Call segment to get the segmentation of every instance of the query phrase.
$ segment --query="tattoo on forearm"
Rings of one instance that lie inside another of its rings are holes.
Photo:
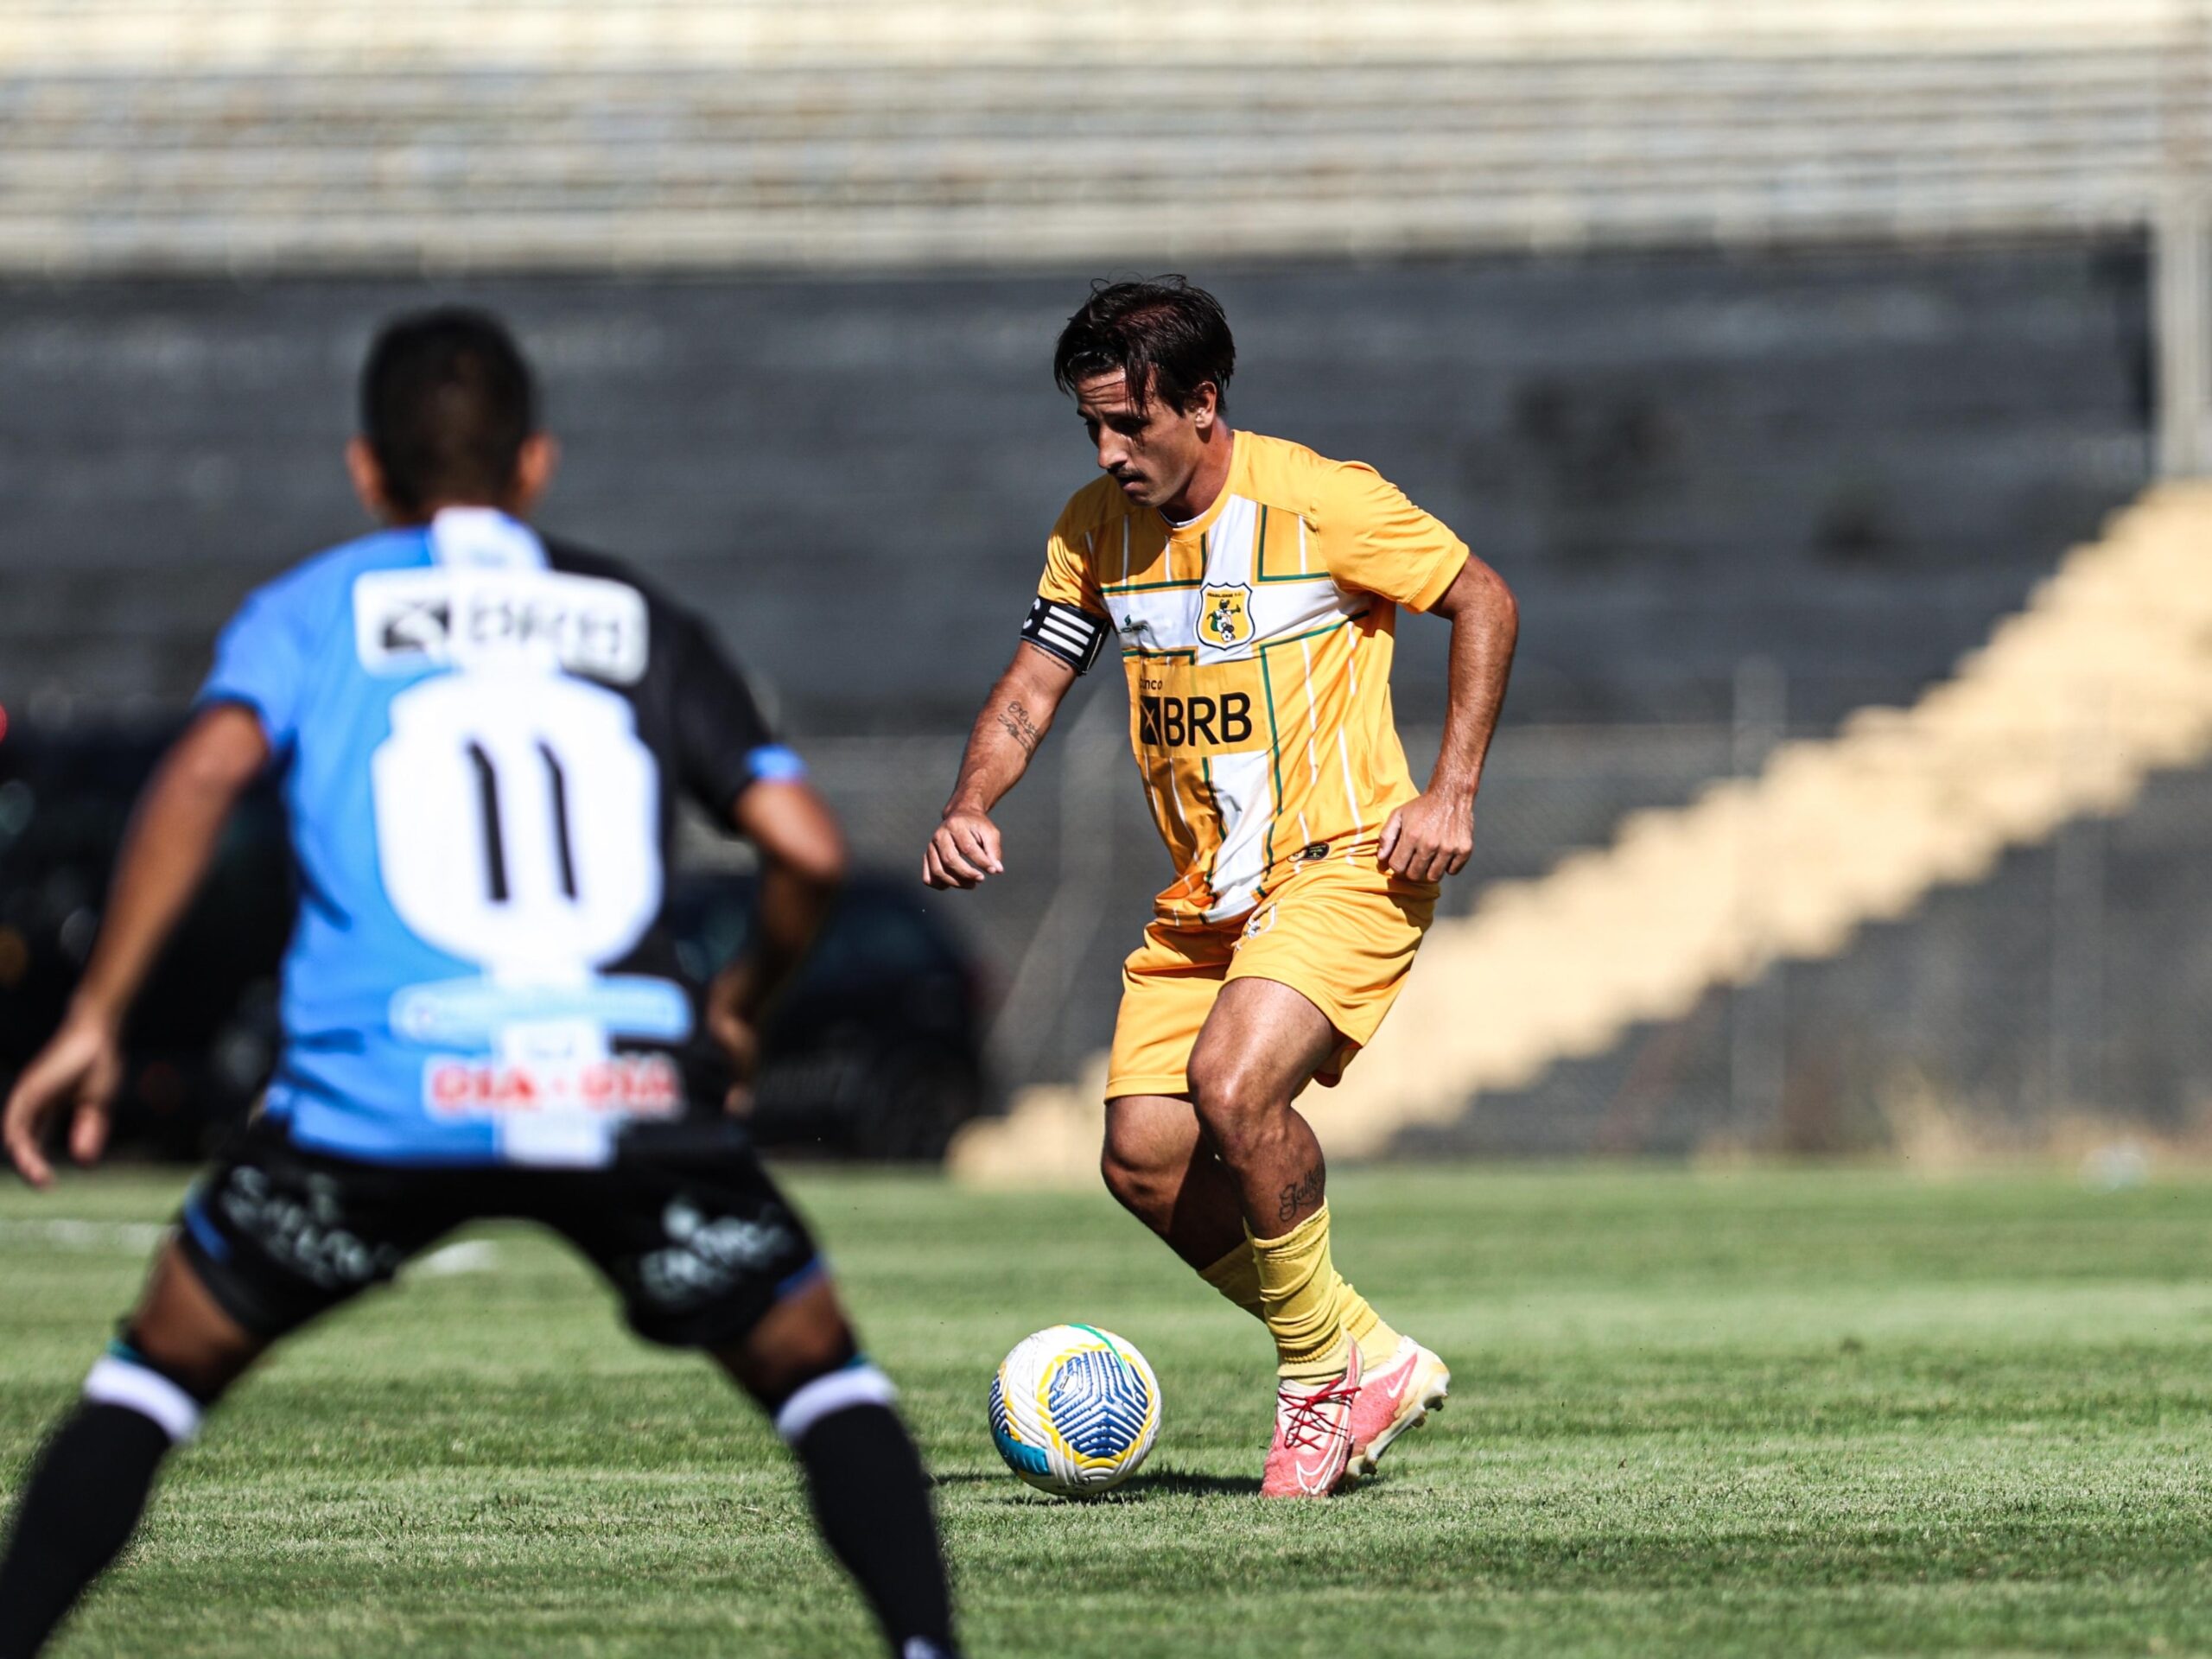
[[[1009,703],[998,717],[1001,726],[1023,749],[1026,755],[1033,755],[1044,734],[1036,725],[1023,705],[1019,701]]]
[[[1278,1222],[1288,1223],[1307,1206],[1318,1206],[1325,1190],[1325,1167],[1317,1163],[1298,1181],[1285,1185],[1281,1191],[1278,1217]]]

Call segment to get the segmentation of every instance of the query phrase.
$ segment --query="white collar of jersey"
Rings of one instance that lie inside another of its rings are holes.
[[[498,510],[486,507],[448,507],[437,512],[428,529],[429,544],[433,559],[442,566],[480,569],[543,569],[547,563],[543,545],[531,527]]]

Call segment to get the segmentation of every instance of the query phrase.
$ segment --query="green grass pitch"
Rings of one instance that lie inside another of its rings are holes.
[[[802,1173],[791,1179],[830,1249],[874,1352],[899,1379],[936,1477],[969,1639],[977,1655],[1156,1656],[2212,1652],[2212,1184],[2190,1179],[2101,1195],[2054,1175],[1934,1181],[1878,1172],[1454,1171],[1348,1172],[1334,1184],[1339,1261],[1389,1315],[1446,1353],[1457,1372],[1450,1409],[1392,1452],[1379,1483],[1330,1503],[1262,1506],[1252,1495],[1269,1426],[1270,1372],[1261,1332],[1207,1292],[1100,1195],[985,1196],[915,1178]],[[585,1269],[536,1235],[491,1229],[489,1261],[450,1258],[299,1339],[240,1390],[170,1473],[148,1528],[59,1646],[67,1656],[868,1654],[873,1640],[855,1600],[816,1548],[793,1476],[766,1427],[699,1363],[630,1340]],[[0,1196],[0,1471],[18,1471],[126,1302],[175,1180],[118,1173]],[[1068,1319],[1105,1325],[1140,1344],[1163,1381],[1166,1428],[1147,1471],[1115,1499],[1079,1505],[1031,1495],[999,1466],[983,1423],[990,1367],[1030,1329]]]

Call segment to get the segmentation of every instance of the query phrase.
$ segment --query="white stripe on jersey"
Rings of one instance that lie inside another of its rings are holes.
[[[1264,752],[1212,756],[1206,772],[1224,825],[1224,839],[1215,857],[1209,881],[1214,900],[1205,914],[1208,923],[1228,919],[1249,911],[1256,901],[1258,887],[1265,873],[1266,833],[1274,817],[1270,753]]]
[[[1208,586],[1249,585],[1253,578],[1258,520],[1258,505],[1248,498],[1230,496],[1206,537],[1207,556],[1204,579]]]
[[[1194,841],[1187,817],[1183,806],[1179,791],[1176,789],[1173,771],[1173,763],[1172,758],[1164,762],[1166,776],[1166,795],[1173,809],[1175,818],[1186,837]]]
[[[1357,792],[1349,759],[1348,745],[1344,729],[1340,728],[1338,733],[1339,748],[1349,806],[1356,834],[1363,835],[1364,826],[1359,812]]]
[[[1250,659],[1265,643],[1306,632],[1335,617],[1356,615],[1366,607],[1366,597],[1341,591],[1325,575],[1302,581],[1257,581],[1258,504],[1248,497],[1230,496],[1206,537],[1207,563],[1200,582],[1188,586],[1109,592],[1106,595],[1125,645],[1148,652],[1202,650],[1206,664]],[[1224,649],[1201,638],[1198,628],[1208,587],[1242,587],[1247,590],[1252,635],[1239,644]],[[1125,520],[1124,585],[1128,581]]]

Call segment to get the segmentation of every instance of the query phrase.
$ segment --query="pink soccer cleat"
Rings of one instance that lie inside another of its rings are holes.
[[[1261,1494],[1263,1497],[1322,1497],[1335,1491],[1342,1481],[1353,1448],[1351,1421],[1354,1404],[1360,1392],[1362,1369],[1357,1344],[1348,1344],[1348,1367],[1343,1376],[1313,1386],[1286,1380],[1279,1383],[1274,1434],[1266,1463]]]
[[[1372,1476],[1382,1454],[1402,1433],[1422,1424],[1430,1412],[1441,1408],[1448,1394],[1450,1373],[1440,1357],[1408,1337],[1402,1337],[1390,1363],[1359,1384],[1350,1416],[1350,1451],[1344,1476],[1348,1482]]]

